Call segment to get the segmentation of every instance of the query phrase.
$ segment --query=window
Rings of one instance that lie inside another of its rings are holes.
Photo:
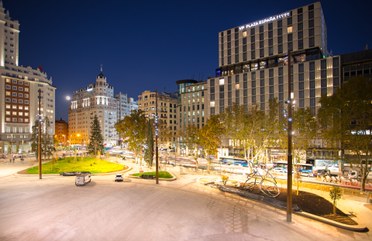
[[[10,91],[6,91],[6,96],[10,96],[11,94],[11,92]]]
[[[219,85],[224,85],[224,79],[222,78],[220,79],[219,80]]]
[[[288,26],[287,29],[287,33],[292,33],[293,31],[293,27],[292,26]]]

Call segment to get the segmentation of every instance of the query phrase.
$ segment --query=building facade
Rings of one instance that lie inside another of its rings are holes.
[[[288,55],[291,59],[291,69],[293,97],[296,103],[295,108],[305,108],[309,107],[314,115],[320,106],[319,101],[322,95],[332,95],[339,86],[341,81],[340,70],[340,56],[328,56],[327,47],[327,37],[325,20],[320,2],[312,4],[295,9],[251,23],[235,27],[218,33],[219,51],[219,66],[216,71],[216,77],[208,79],[206,101],[210,104],[205,114],[208,116],[221,113],[227,108],[235,104],[244,106],[247,110],[254,106],[262,110],[268,111],[269,105],[269,100],[277,99],[282,109],[289,95],[288,90]]]
[[[54,137],[55,144],[57,144],[61,146],[65,146],[68,145],[68,123],[64,120],[61,117],[60,120],[56,120],[55,123],[55,139]]]
[[[75,92],[72,97],[68,115],[69,129],[69,139],[71,144],[77,144],[88,145],[91,133],[91,127],[94,116],[96,115],[99,121],[102,135],[106,146],[116,145],[118,140],[118,134],[114,126],[118,120],[117,109],[118,104],[116,99],[114,97],[114,87],[108,83],[101,67],[101,72],[97,75],[95,83],[88,85],[85,89],[81,89]]]
[[[125,118],[123,117],[130,115],[131,111],[139,109],[138,108],[138,103],[132,98],[127,96],[127,94],[124,94],[120,92],[114,96],[117,99],[118,103],[117,112],[118,120],[121,120]]]
[[[370,80],[372,80],[372,50],[370,50],[366,49],[366,50],[341,55],[342,75],[342,82],[347,81],[351,78],[358,77],[364,77]]]
[[[102,134],[104,141],[104,145],[108,147],[117,145],[119,141],[119,136],[115,128],[115,124],[126,116],[130,114],[131,111],[138,108],[138,103],[126,95],[120,92],[114,96],[114,87],[109,84],[106,77],[103,73],[102,66],[100,72],[97,76],[95,83],[89,84],[86,88],[75,91],[71,99],[68,118],[69,122],[69,140],[71,144],[77,144],[88,145],[91,133],[91,127],[94,116],[97,115],[100,125]]]
[[[42,119],[48,118],[50,125],[45,131],[53,137],[55,128],[55,92],[56,88],[52,85],[52,81],[41,68],[34,69],[30,67],[19,66],[19,21],[11,19],[9,12],[5,12],[0,0],[0,97],[0,153],[21,153],[31,151],[31,140],[32,128],[39,116],[39,102],[38,95],[40,89],[41,97],[40,101],[41,107],[41,115]]]
[[[175,147],[177,132],[177,95],[169,93],[162,92],[158,92],[150,91],[146,90],[138,96],[138,109],[143,111],[148,119],[152,119],[156,114],[156,110],[157,108],[158,116],[159,142],[159,146],[162,148],[173,148]]]
[[[204,111],[205,107],[205,98],[204,94],[206,90],[205,89],[206,81],[186,80],[180,80],[176,82],[178,86],[178,130],[185,133],[187,126],[191,125],[195,126],[199,128],[203,127],[205,123],[205,115]]]

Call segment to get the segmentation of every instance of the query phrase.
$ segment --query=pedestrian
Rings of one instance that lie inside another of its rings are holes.
[[[14,163],[16,158],[14,154],[13,157],[13,163]]]

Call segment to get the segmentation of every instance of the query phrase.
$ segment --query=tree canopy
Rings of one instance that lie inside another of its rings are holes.
[[[146,138],[147,120],[145,115],[142,110],[133,110],[129,116],[125,116],[125,118],[117,123],[115,127],[120,136],[123,138],[123,142],[128,143],[128,148],[135,153],[136,157],[142,154],[143,148],[146,143]]]

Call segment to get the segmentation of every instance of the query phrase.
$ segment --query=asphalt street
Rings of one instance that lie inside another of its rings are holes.
[[[92,176],[92,182],[85,186],[79,187],[74,186],[74,177],[65,177],[57,175],[46,175],[40,180],[37,175],[28,175],[15,173],[33,163],[0,163],[0,240],[4,241],[13,240],[41,241],[82,240],[97,241],[108,240],[112,241],[119,240],[137,241],[148,240],[174,241],[175,240],[205,241],[254,240],[294,240],[298,241],[315,240],[372,240],[370,233],[357,233],[341,229],[300,216],[292,215],[293,222],[287,224],[285,211],[273,208],[257,202],[248,200],[216,190],[199,182],[202,176],[189,174],[177,175],[177,180],[171,182],[161,181],[157,186],[154,180],[133,179],[129,182],[115,183],[113,175]]]

